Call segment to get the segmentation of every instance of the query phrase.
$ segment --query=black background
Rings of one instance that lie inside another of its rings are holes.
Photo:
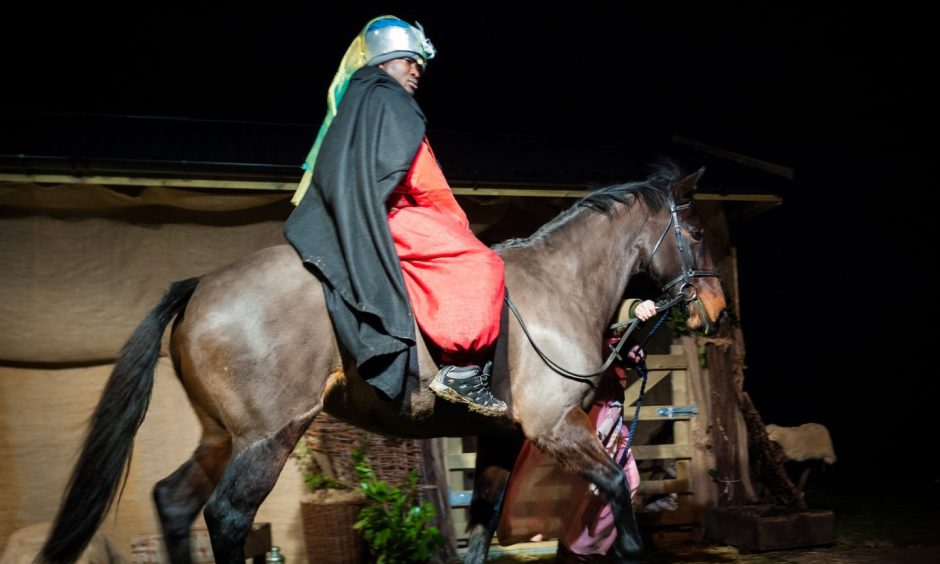
[[[856,5],[808,7],[781,3],[619,3],[616,9],[581,1],[550,11],[537,4],[440,4],[358,3],[353,7],[325,7],[326,3],[189,6],[161,3],[142,8],[81,6],[5,8],[3,110],[169,116],[311,124],[312,133],[323,117],[325,90],[347,45],[369,18],[385,13],[421,22],[439,51],[417,95],[432,131],[558,134],[659,141],[676,134],[796,169],[796,177],[779,207],[735,227],[733,238],[739,254],[742,323],[748,351],[746,385],[767,422],[789,425],[815,420],[830,427],[840,460],[826,477],[830,484],[876,484],[878,480],[936,480],[939,472],[923,461],[937,441],[936,344],[934,282],[937,185],[933,178],[934,96],[928,89],[937,66],[930,53],[930,18],[901,4],[864,12]]]

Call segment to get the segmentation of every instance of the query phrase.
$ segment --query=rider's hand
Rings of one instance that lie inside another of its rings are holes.
[[[637,305],[634,310],[634,315],[642,321],[648,320],[656,314],[656,307],[654,302],[650,300],[646,300]]]

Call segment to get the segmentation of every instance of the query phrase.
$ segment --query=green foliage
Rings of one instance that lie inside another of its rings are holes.
[[[674,337],[683,336],[690,336],[692,333],[686,324],[686,317],[681,307],[672,307],[668,313],[668,318],[665,322],[670,328]]]
[[[444,542],[443,537],[438,529],[430,525],[435,515],[435,509],[429,501],[421,501],[418,490],[418,478],[415,469],[409,470],[407,483],[400,487],[392,486],[383,481],[377,479],[363,451],[358,449],[352,452],[355,471],[360,481],[359,488],[366,497],[368,503],[360,512],[354,528],[362,531],[363,536],[377,564],[395,564],[428,561]]]
[[[336,479],[328,457],[311,449],[303,439],[296,446],[291,456],[298,462],[303,474],[303,479],[308,489],[312,492],[329,489],[346,490],[354,489],[354,486]]]

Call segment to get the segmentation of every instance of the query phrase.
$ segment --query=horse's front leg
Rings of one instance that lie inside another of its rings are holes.
[[[639,561],[643,546],[632,505],[629,487],[623,469],[612,460],[597,437],[594,427],[587,415],[581,409],[575,408],[567,413],[560,423],[549,432],[531,439],[540,450],[555,457],[564,468],[578,473],[586,480],[596,485],[610,506],[617,527],[618,535],[611,552],[621,562]]]
[[[523,443],[523,438],[520,433],[519,437],[483,436],[477,438],[477,451],[475,469],[473,495],[470,508],[468,548],[464,562],[478,564],[486,561],[492,538],[499,522],[503,497],[511,472]]]

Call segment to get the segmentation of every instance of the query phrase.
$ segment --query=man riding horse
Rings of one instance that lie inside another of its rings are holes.
[[[388,398],[399,397],[409,365],[409,352],[416,342],[415,320],[443,365],[430,387],[439,397],[468,404],[470,409],[488,415],[503,415],[508,407],[491,393],[488,384],[492,353],[499,331],[504,292],[504,266],[500,257],[475,237],[435,158],[427,138],[425,117],[412,96],[435,50],[421,29],[390,15],[371,20],[349,46],[328,92],[328,112],[304,166],[306,172],[293,201],[298,206],[287,221],[284,234],[308,267],[321,280],[336,334],[344,349],[354,358],[359,373]]]

